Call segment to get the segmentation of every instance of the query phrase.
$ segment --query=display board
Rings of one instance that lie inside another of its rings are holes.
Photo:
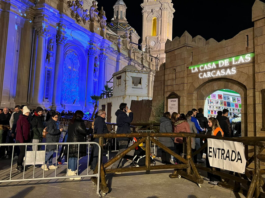
[[[179,98],[171,98],[169,99],[168,100],[168,113],[169,111],[171,115],[173,112],[179,112],[178,106],[179,108],[178,99]]]
[[[242,106],[241,102],[241,98],[239,94],[232,94],[228,92],[218,91],[208,96],[208,98],[206,100],[206,106],[207,110],[208,118],[212,117],[216,117],[218,111],[223,111],[224,109],[228,109],[229,111],[228,117],[231,118],[233,118],[235,114],[237,115],[241,114],[241,106]]]

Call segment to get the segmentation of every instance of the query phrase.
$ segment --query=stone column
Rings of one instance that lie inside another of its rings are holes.
[[[99,61],[99,71],[98,86],[98,90],[99,96],[102,92],[103,89],[104,91],[105,79],[105,62],[107,58],[107,56],[106,55],[102,53],[101,55],[100,53],[99,59],[100,63]]]
[[[97,50],[93,48],[91,48],[88,53],[89,55],[89,63],[88,67],[87,84],[87,94],[86,101],[87,107],[91,105],[92,105],[93,100],[92,102],[91,96],[93,95],[94,91],[94,70],[95,58],[97,54]]]
[[[116,68],[115,72],[121,71],[120,70],[120,62],[121,58],[119,53],[117,56],[116,63]]]
[[[2,107],[12,107],[15,105],[14,101],[16,94],[17,78],[18,68],[19,52],[19,47],[21,35],[21,25],[23,27],[24,19],[17,17],[17,14],[13,12],[13,6],[5,2],[0,2],[7,5],[2,8],[6,8],[11,10],[5,10],[1,11],[0,28],[0,45],[1,43],[0,52],[0,102]]]
[[[145,8],[142,12],[143,17],[143,21],[142,24],[143,22],[142,29],[142,51],[146,46],[146,39],[147,33],[148,31],[152,32],[146,28],[148,28],[147,21],[147,11]],[[152,24],[152,21],[151,22]]]
[[[64,59],[63,55],[65,42],[66,41],[66,37],[60,33],[57,36],[57,45],[56,60],[55,67],[54,84],[53,95],[53,99],[52,104],[53,102],[53,108],[59,110],[61,106],[61,95],[63,75],[63,67]]]
[[[45,74],[45,60],[46,44],[45,46],[46,41],[47,31],[45,28],[41,27],[38,27],[36,28],[38,40],[37,45],[37,53],[35,70],[34,87],[33,91],[34,91],[32,100],[32,104],[33,106],[37,106],[42,104],[44,100]]]
[[[161,42],[164,43],[166,42],[167,38],[168,19],[167,8],[167,4],[162,4],[162,17],[160,26],[161,38]]]

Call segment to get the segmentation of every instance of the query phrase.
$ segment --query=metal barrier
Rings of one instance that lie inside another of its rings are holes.
[[[100,195],[100,166],[97,167],[97,171],[93,174],[89,174],[89,159],[90,145],[95,145],[99,147],[99,152],[97,164],[101,164],[101,154],[102,150],[99,144],[95,142],[75,142],[73,143],[27,143],[5,144],[0,144],[0,148],[2,146],[6,147],[8,146],[12,146],[12,153],[10,169],[9,176],[8,178],[4,179],[0,177],[0,183],[7,182],[19,182],[26,181],[43,180],[62,179],[71,178],[76,179],[84,177],[88,177],[97,178],[97,183],[96,181],[97,189],[97,194]],[[52,158],[54,158],[54,153],[56,153],[56,167],[58,163],[58,155],[59,147],[60,145],[62,150],[64,146],[67,146],[67,174],[63,176],[64,175],[57,176],[57,169],[54,169],[54,177],[45,177],[45,171],[43,166],[42,177],[35,177],[35,173],[36,165],[46,165],[45,159],[47,147],[51,145],[56,146],[56,149],[53,154]],[[23,165],[23,170],[21,174],[17,175],[13,172],[14,155],[14,151],[16,146],[25,146],[25,155]],[[72,145],[78,145],[77,160],[77,175],[68,175],[69,153],[69,147]],[[80,145],[86,145],[87,155],[87,161],[86,174],[79,175]],[[26,172],[26,166],[31,165],[29,164],[33,165],[33,171],[32,178],[25,178],[25,173],[29,173],[28,171]],[[27,151],[29,146],[37,148],[39,146],[44,146],[44,150]],[[27,153],[31,151],[33,155],[33,163],[27,159]],[[21,175],[22,173],[22,178],[17,178],[17,176]]]

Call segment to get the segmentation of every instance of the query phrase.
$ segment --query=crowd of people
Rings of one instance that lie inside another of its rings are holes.
[[[216,118],[212,117],[208,119],[203,115],[203,109],[201,108],[199,109],[193,109],[185,114],[180,114],[174,111],[171,115],[169,112],[165,112],[160,121],[160,132],[169,133],[186,133],[191,133],[208,135],[224,137],[232,137],[232,132],[230,122],[228,116],[229,111],[226,108],[222,111],[218,112],[218,116]],[[164,137],[160,137],[159,141],[179,155],[183,155],[183,138],[181,137],[172,138]],[[192,138],[191,143],[191,147],[193,152],[199,149],[203,143],[203,139],[199,138]],[[161,150],[162,163],[167,164],[172,164],[171,155]],[[217,185],[221,178],[209,173],[208,178],[209,184]],[[203,156],[204,152],[207,153],[207,150],[196,155],[193,159],[194,163],[205,163]],[[178,165],[182,162],[174,158],[174,163]],[[206,166],[210,167],[209,161],[207,157],[206,160]]]
[[[5,107],[0,115],[0,143],[41,143],[45,141],[47,143],[57,143],[64,129],[59,124],[58,120],[62,115],[68,115],[64,112],[60,113],[53,111],[50,112],[39,107],[32,111],[26,106],[15,106],[13,113]],[[225,108],[222,112],[218,112],[217,118],[211,118],[207,119],[203,114],[203,108],[197,109],[193,109],[185,114],[173,113],[165,112],[160,121],[160,132],[169,133],[188,133],[203,134],[215,136],[230,137],[233,135],[228,115],[229,111]],[[77,165],[78,157],[86,156],[88,151],[86,145],[71,144],[68,149],[66,145],[62,146],[59,156],[55,164],[53,161],[54,153],[58,148],[56,144],[52,145],[46,145],[44,149],[36,145],[32,146],[32,151],[46,150],[45,163],[40,167],[45,171],[58,168],[58,164],[62,164],[63,156],[68,164],[67,176],[76,176],[78,170]],[[105,110],[99,110],[96,115],[92,124],[91,128],[87,128],[83,119],[84,114],[81,110],[71,114],[71,119],[69,123],[67,132],[62,141],[71,143],[87,141],[86,137],[92,134],[105,134],[109,132],[105,122],[106,114]],[[131,133],[130,125],[133,120],[133,112],[129,110],[126,103],[121,103],[116,113],[117,121],[117,134],[122,134]],[[159,137],[159,141],[166,146],[179,155],[183,155],[183,145],[184,139],[180,137],[173,138],[167,137]],[[15,147],[13,153],[18,155],[17,164],[17,171],[23,172],[23,162],[27,148],[23,144]],[[98,145],[93,145],[92,150],[90,163],[92,171],[96,169],[99,156]],[[128,148],[130,140],[129,138],[119,138],[117,143],[119,147],[118,155]],[[12,153],[12,147],[6,146],[0,146],[0,158],[10,158]],[[191,138],[191,147],[193,152],[199,149],[203,143],[202,138]],[[167,164],[172,164],[172,156],[161,149],[161,155],[162,163]],[[205,150],[193,157],[194,163],[205,163],[203,156]],[[209,183],[215,185],[221,178],[208,173]],[[126,161],[122,158],[113,164],[112,168],[119,168],[123,166]],[[99,139],[92,137],[91,141],[99,143]],[[173,163],[178,164],[182,163],[178,159],[174,159]],[[206,157],[206,166],[210,167],[209,162]],[[76,177],[73,179],[82,179]]]

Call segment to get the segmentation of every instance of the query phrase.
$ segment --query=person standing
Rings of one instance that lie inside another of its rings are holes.
[[[87,130],[84,122],[82,119],[84,115],[84,113],[83,112],[78,110],[79,111],[76,111],[73,117],[68,126],[68,137],[67,142],[71,143],[74,142],[86,142],[86,135],[88,135],[88,130]],[[76,145],[72,144],[74,145],[69,145],[69,155],[68,168],[67,175],[70,176],[76,176],[78,172],[78,170],[77,163],[78,157],[82,157],[87,155],[87,148],[86,144],[80,145],[79,147],[76,143]],[[74,180],[79,180],[82,178],[74,178]]]
[[[197,118],[196,117],[197,113],[197,109],[192,109],[193,115],[192,113],[191,121],[194,123],[197,130],[197,134],[199,134],[205,131],[206,131],[206,129],[201,127],[199,122]],[[195,141],[196,149],[197,151],[200,147],[200,140],[201,142],[200,138],[196,138]],[[197,162],[202,163],[204,163],[203,159],[202,161],[202,156],[200,152],[197,156]]]
[[[224,133],[224,136],[227,137],[232,137],[232,132],[230,122],[228,117],[228,113],[229,113],[228,109],[224,109],[223,111],[223,115],[219,117],[218,116],[218,121],[220,126]]]
[[[209,127],[207,133],[207,135],[210,135],[220,137],[224,137],[224,133],[219,125],[218,120],[215,118],[210,118],[208,122]],[[207,173],[208,178],[209,180],[209,184],[213,185],[217,185],[220,180],[221,182],[221,177],[210,173]],[[209,169],[210,168],[210,164],[207,156],[206,160],[206,165]],[[220,171],[220,169],[216,168],[216,171]],[[208,155],[208,149],[207,151],[207,155]]]
[[[181,114],[174,126],[174,133],[181,133],[185,132],[188,133],[190,132],[190,128],[186,118],[184,114]],[[176,153],[181,156],[183,152],[183,138],[181,137],[175,137],[174,141],[175,145]],[[178,164],[182,162],[178,160],[177,161]]]
[[[171,120],[171,116],[169,112],[165,112],[163,116],[163,117],[160,118],[160,133],[171,133],[173,132],[173,128]],[[158,139],[163,145],[167,147],[173,151],[175,150],[174,147],[174,138],[172,137],[159,137]],[[161,155],[162,161],[162,163],[167,164],[171,164],[170,162],[171,156],[170,154],[166,152],[162,149],[160,149],[162,156]]]
[[[190,132],[193,133],[197,134],[197,130],[195,125],[194,122],[191,121],[192,116],[193,112],[191,111],[189,111],[186,116],[187,120],[188,123],[190,128]],[[191,144],[192,152],[195,152],[196,150],[195,138],[191,138]],[[194,163],[197,163],[197,156],[194,156],[193,161],[194,159]],[[208,124],[207,125],[208,127]]]
[[[19,118],[17,122],[17,130],[16,139],[16,143],[29,143],[30,141],[30,127],[31,129],[30,123],[28,119],[28,117],[30,113],[30,111],[27,106],[24,106],[23,109],[23,114],[20,115]],[[17,170],[20,172],[24,171],[22,167],[23,159],[25,156],[26,146],[19,146],[20,151],[17,162]]]
[[[42,135],[44,128],[44,118],[42,114],[43,114],[43,109],[41,107],[37,107],[36,112],[35,110],[34,115],[31,122],[33,133],[33,138],[32,143],[38,143],[42,142]],[[40,146],[35,146],[35,145],[32,147],[33,151],[37,151]]]
[[[10,129],[9,127],[9,123],[11,116],[11,115],[8,108],[4,108],[2,114],[0,114],[0,125],[2,125],[2,131],[1,129],[0,134],[2,138],[2,143],[9,143],[10,138],[12,138],[11,134],[9,133]],[[5,157],[7,151],[7,155],[11,154],[10,153],[10,148],[6,146],[1,146],[0,151],[0,157]]]
[[[108,133],[108,130],[105,121],[106,116],[106,112],[102,110],[99,110],[97,114],[98,117],[95,119],[94,126],[94,134],[104,134]],[[91,165],[91,169],[95,171],[96,166],[98,161],[99,151],[99,149],[97,145],[93,145],[93,152],[92,156],[93,156]],[[94,141],[95,142],[99,143],[99,138],[95,138]],[[102,157],[101,155],[101,159],[102,161]]]
[[[59,142],[59,140],[61,133],[63,131],[62,127],[60,130],[59,128],[58,117],[58,113],[53,113],[52,117],[47,123],[47,127],[46,131],[47,131],[46,139],[46,143],[57,143]],[[46,171],[49,169],[57,169],[57,164],[54,165],[52,161],[53,161],[53,157],[54,151],[58,150],[57,149],[57,147],[55,144],[53,145],[48,145],[46,146],[46,150],[45,163],[41,168]],[[47,168],[47,162],[49,166]]]
[[[117,134],[126,134],[131,132],[130,128],[130,124],[133,120],[133,113],[132,111],[128,109],[128,107],[126,103],[121,103],[119,107],[119,111],[118,109],[115,114],[117,117],[117,126],[118,126],[117,130]],[[123,152],[124,151],[128,148],[129,140],[129,138],[118,138],[119,151],[118,152],[116,156]],[[117,168],[122,167],[125,162],[126,161],[122,158],[118,160],[112,165],[112,168]],[[128,114],[130,115],[127,115]]]
[[[198,112],[196,115],[197,120],[198,120],[201,127],[201,128],[206,129],[204,128],[208,128],[208,121],[206,117],[205,117],[203,113],[203,109],[201,107],[200,109],[199,107]]]

